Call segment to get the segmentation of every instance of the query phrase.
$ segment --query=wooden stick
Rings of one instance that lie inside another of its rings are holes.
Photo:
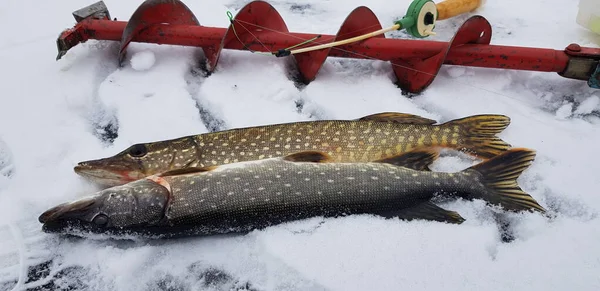
[[[383,29],[362,35],[347,39],[330,43],[314,46],[309,47],[290,51],[290,54],[295,54],[323,49],[346,44],[359,41],[391,31],[400,29],[400,25],[396,24],[388,28]]]

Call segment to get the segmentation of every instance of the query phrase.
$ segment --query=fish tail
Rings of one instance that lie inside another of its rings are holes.
[[[501,206],[505,209],[510,211],[535,210],[544,213],[545,209],[531,196],[523,191],[517,183],[517,178],[521,175],[523,171],[529,167],[535,158],[536,152],[533,150],[522,148],[515,148],[488,160],[468,168],[463,172],[467,173],[475,171],[481,176],[480,181],[483,185],[485,189],[478,198],[481,198],[492,204]]]
[[[508,150],[512,146],[496,136],[510,125],[510,117],[502,115],[491,115],[476,115],[460,119],[453,120],[442,125],[443,129],[443,136],[446,135],[449,142],[447,146],[460,150],[475,156],[484,160],[491,158]],[[449,137],[450,134],[458,134],[458,137],[455,136]]]

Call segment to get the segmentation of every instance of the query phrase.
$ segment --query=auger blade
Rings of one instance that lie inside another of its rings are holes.
[[[126,52],[127,47],[132,40],[142,31],[152,26],[159,24],[183,24],[193,26],[200,26],[200,24],[195,16],[184,3],[178,0],[146,0],[138,7],[129,20],[123,32],[120,44],[118,64],[122,65]],[[160,37],[160,34],[155,37]]]

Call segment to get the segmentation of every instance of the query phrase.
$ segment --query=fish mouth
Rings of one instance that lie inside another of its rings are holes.
[[[90,216],[93,209],[97,208],[98,202],[93,198],[86,198],[81,200],[77,201],[60,204],[49,209],[44,212],[38,217],[38,221],[43,224],[42,229],[46,232],[59,232],[65,229],[76,225],[83,226]]]
[[[56,206],[47,210],[41,214],[38,218],[38,221],[41,223],[45,223],[49,221],[54,217],[55,217],[60,214],[59,213],[63,212],[63,206],[66,204],[63,204]]]
[[[82,162],[77,164],[74,168],[74,172],[79,175],[95,182],[96,183],[108,186],[116,186],[124,184],[144,177],[144,175],[139,173],[135,171],[127,170],[110,170],[103,168],[99,168],[91,165],[86,162]]]
[[[91,198],[87,198],[77,201],[64,203],[60,204],[49,209],[40,215],[38,219],[40,223],[46,223],[50,221],[65,218],[73,217],[79,214],[87,213],[96,203],[95,199]]]

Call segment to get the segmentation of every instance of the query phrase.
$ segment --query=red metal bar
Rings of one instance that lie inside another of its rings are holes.
[[[554,72],[562,72],[568,64],[569,56],[563,51],[548,49],[508,46],[471,44],[466,44],[450,49],[443,64],[491,68]],[[448,47],[448,43],[436,41],[377,38],[373,38],[356,43],[335,47],[330,51],[329,56],[345,58],[372,59],[387,61],[398,59],[427,58],[435,55]],[[133,38],[134,42],[203,47],[218,45],[228,29],[222,28],[201,26],[157,24],[149,27]],[[283,33],[265,30],[252,32],[256,38],[242,37],[242,41],[252,50],[264,52],[280,50],[296,44],[305,40],[314,38],[317,34],[295,33]],[[87,19],[77,24],[75,28],[82,36],[83,41],[90,39],[120,41],[127,22],[92,19]],[[236,39],[223,45],[225,49],[245,50],[244,45]],[[331,42],[336,36],[332,35],[321,35],[318,41],[311,44]]]
[[[567,67],[569,60],[569,56],[563,51],[548,49],[507,46],[485,45],[470,45],[468,44],[450,49],[444,63],[450,65],[507,69],[552,72],[561,72]]]

